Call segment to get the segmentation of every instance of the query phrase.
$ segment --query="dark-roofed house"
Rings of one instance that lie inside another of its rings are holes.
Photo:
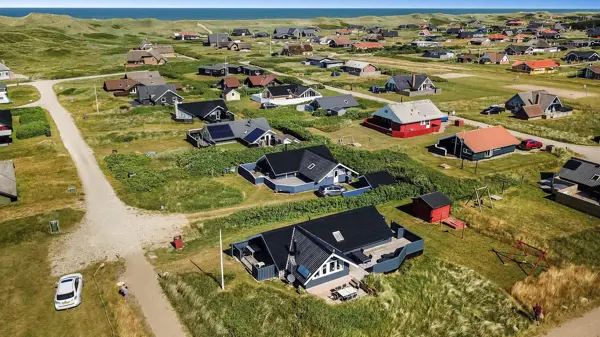
[[[352,184],[355,189],[345,192],[341,195],[344,197],[352,197],[364,194],[368,191],[374,189],[384,186],[391,186],[397,183],[396,179],[387,171],[378,171],[376,172],[368,173],[363,175],[359,177],[357,182]]]
[[[552,179],[552,190],[555,197],[554,200],[559,203],[578,210],[587,214],[595,216],[600,218],[600,163],[590,161],[578,158],[572,156]]]
[[[457,36],[458,39],[472,39],[474,36],[475,35],[474,32],[462,31],[458,33]]]
[[[329,69],[330,68],[341,67],[346,63],[342,60],[337,60],[332,58],[321,56],[309,56],[304,64],[308,64],[323,68]]]
[[[480,59],[479,58],[477,55],[471,54],[461,54],[457,55],[457,62],[464,63],[471,63],[476,61]]]
[[[218,44],[230,42],[231,38],[229,37],[228,33],[219,33],[217,34],[209,34],[208,37],[207,41],[203,42],[205,46],[209,46],[216,47]]]
[[[347,182],[351,182],[353,175],[357,175],[357,172],[338,162],[325,145],[311,147],[266,154],[253,163],[239,165],[238,173],[254,184],[263,183],[276,192],[297,193],[316,190],[321,186]]]
[[[245,43],[239,42],[232,41],[228,42],[217,43],[216,47],[219,49],[226,49],[234,51],[250,51],[252,47],[253,46],[249,43]]]
[[[432,58],[445,59],[449,59],[454,57],[454,52],[453,52],[449,50],[438,48],[440,49],[430,49],[425,51],[422,55],[423,57]]]
[[[595,51],[572,51],[568,53],[567,53],[564,59],[566,61],[569,63],[576,62],[595,62],[599,60],[600,60],[600,55]]]
[[[228,108],[223,100],[213,100],[209,101],[206,101],[176,104],[176,112],[172,117],[175,121],[189,122],[189,123],[193,122],[193,118],[196,117],[209,123],[216,123],[228,121],[233,121],[235,118],[233,113]]]
[[[394,38],[399,37],[399,35],[398,31],[394,30],[382,30],[381,35],[385,38]]]
[[[198,74],[201,75],[217,77],[226,76],[232,74],[238,74],[243,73],[243,66],[232,64],[217,64],[210,66],[199,66],[199,70]]]
[[[600,80],[600,65],[598,66],[589,66],[585,68],[579,70],[578,74],[580,78],[581,77],[591,79]]]
[[[160,85],[142,86],[138,87],[137,92],[137,96],[136,101],[143,105],[171,105],[183,102],[183,97],[176,93],[176,88],[174,84],[168,84],[164,85]]]
[[[518,118],[526,120],[533,119],[538,119],[557,118],[567,116],[572,114],[572,108],[564,106],[557,95],[551,94],[544,90],[536,90],[538,91],[521,92],[516,94],[505,103],[505,108],[510,111]]]
[[[15,172],[14,162],[11,160],[6,161],[0,161],[0,206],[8,203],[17,201],[18,197],[17,186],[17,182]]]
[[[512,135],[502,126],[484,128],[468,131],[463,131],[456,134],[438,139],[436,147],[445,149],[447,154],[451,154],[459,158],[471,161],[476,161],[514,152],[516,147],[520,141]]]
[[[131,94],[135,94],[137,91],[137,87],[139,82],[129,79],[117,79],[113,80],[108,80],[104,81],[103,89],[108,92],[113,92],[114,96],[125,96]]]
[[[256,38],[265,38],[270,36],[270,34],[266,32],[260,32],[256,33],[251,37]]]
[[[294,105],[310,101],[316,98],[322,97],[322,95],[313,88],[298,84],[293,84],[291,85],[287,85],[266,87],[262,93],[252,95],[252,100],[262,104],[267,103],[272,103],[278,105]]]
[[[339,116],[344,115],[347,109],[360,106],[360,105],[353,96],[349,94],[333,96],[328,96],[315,99],[310,103],[307,106],[308,111],[315,111],[321,109],[327,111],[328,115],[333,116]]]
[[[327,286],[328,282],[349,283],[355,277],[359,281],[369,273],[382,273],[397,270],[405,260],[422,254],[424,247],[422,239],[393,221],[391,229],[383,217],[374,206],[368,206],[298,223],[262,233],[231,245],[231,255],[242,263],[257,281],[275,278],[284,279],[309,291],[319,285]]]
[[[11,134],[12,136],[13,127],[12,114],[10,110],[0,110],[0,147],[9,145],[12,141]]]
[[[273,32],[273,38],[276,39],[298,39],[302,34],[302,32],[297,28],[291,28],[286,27],[282,28],[276,28]]]
[[[450,216],[451,206],[451,200],[446,195],[441,192],[437,191],[413,198],[412,209],[414,216],[430,223],[435,223],[440,222],[446,219]]]
[[[187,132],[187,141],[196,147],[207,147],[238,142],[248,147],[263,147],[279,145],[275,132],[271,128],[265,118],[255,118],[255,119],[231,121],[209,124],[200,129],[192,129]]]
[[[441,92],[441,89],[437,89],[435,85],[426,74],[410,74],[408,75],[399,75],[391,76],[385,85],[386,90],[398,93],[407,96],[412,96],[430,94],[436,94]]]
[[[231,36],[250,36],[253,34],[246,28],[241,28],[243,29],[237,28],[232,30]]]
[[[265,71],[261,68],[256,66],[248,65],[243,65],[242,68],[242,73],[246,75],[251,76],[263,75]]]
[[[441,126],[441,119],[447,117],[429,100],[420,100],[408,102],[390,104],[374,112],[371,117],[364,120],[363,125],[389,135],[396,138],[407,138],[431,133],[439,131]]]
[[[505,53],[509,55],[529,55],[533,54],[533,48],[532,46],[512,45],[508,45],[504,50]]]

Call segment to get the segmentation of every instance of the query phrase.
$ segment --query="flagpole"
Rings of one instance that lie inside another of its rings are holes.
[[[222,237],[221,228],[219,229],[220,247],[220,259],[221,277],[221,287],[223,291],[224,289],[224,277],[223,258]]]

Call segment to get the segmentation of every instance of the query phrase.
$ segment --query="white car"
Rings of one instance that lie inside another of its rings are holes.
[[[74,274],[71,274],[61,277],[57,283],[55,299],[54,304],[56,310],[63,310],[73,308],[81,304],[81,300],[83,284],[83,276],[78,273]]]

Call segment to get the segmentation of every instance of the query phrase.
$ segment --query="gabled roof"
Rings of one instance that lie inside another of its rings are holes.
[[[110,91],[123,90],[127,91],[139,84],[140,83],[136,81],[131,79],[116,79],[112,80],[107,80],[103,83],[107,91]]]
[[[347,95],[329,96],[318,98],[313,101],[322,109],[326,110],[330,110],[334,108],[345,108],[343,109],[354,107],[361,106],[351,94],[345,94]]]
[[[512,45],[510,45],[505,48],[505,51],[509,49],[511,49],[517,53],[524,53],[533,48],[530,46]]]
[[[363,69],[372,64],[367,62],[361,61],[349,60],[344,63],[345,68],[346,67],[359,69]]]
[[[560,178],[588,187],[596,187],[600,186],[600,179],[595,180],[591,179],[596,175],[600,175],[600,163],[597,163],[574,157],[571,157],[559,171],[558,174]]]
[[[526,106],[537,105],[541,106],[544,111],[555,101],[558,96],[553,94],[551,94],[544,90],[535,90],[537,91],[521,92],[517,94]]]
[[[0,63],[0,71],[10,71],[10,67],[9,69],[7,66],[2,63]]]
[[[290,255],[286,267],[295,277],[298,281],[304,284],[312,274],[318,271],[321,266],[331,255],[334,250],[309,233],[300,226],[295,226],[293,232],[291,240]],[[308,273],[304,274],[298,271],[299,265],[307,269]]]
[[[250,76],[246,79],[249,80],[253,86],[266,86],[270,83],[276,80],[277,75],[273,74],[268,74],[270,75],[260,75]]]
[[[239,140],[251,144],[260,138],[265,132],[273,132],[266,119],[261,117],[247,120],[240,120],[217,123],[207,125],[203,128],[208,134],[209,140],[216,142],[220,142],[234,140]],[[256,130],[261,130],[261,133],[252,141],[245,138],[254,132],[253,137],[257,134]]]
[[[129,72],[125,74],[124,79],[130,79],[138,82],[143,85],[161,85],[166,84],[164,79],[158,71],[139,71],[137,72]]]
[[[464,131],[456,134],[458,138],[463,140],[465,145],[469,147],[473,152],[477,153],[513,145],[519,144],[519,140],[512,135],[502,126],[495,126],[493,127],[485,128],[468,131]]]
[[[535,40],[531,40],[525,43],[526,46],[530,46],[538,48],[549,48],[550,46],[550,44],[546,41],[542,39],[533,39]]]
[[[285,85],[279,86],[269,87],[265,90],[268,90],[272,95],[277,97],[280,96],[286,96],[290,95],[299,96],[311,88],[298,84],[293,84],[291,85]]]
[[[237,88],[241,86],[240,82],[239,81],[236,77],[226,77],[222,79],[223,84],[227,87],[230,88]]]
[[[147,99],[154,101],[163,96],[166,92],[170,91],[176,95],[182,97],[176,93],[176,86],[173,84],[168,84],[164,85],[156,85],[144,86],[138,87],[137,91],[137,95],[138,99],[142,100]]]
[[[325,166],[330,166],[329,162],[336,164],[338,163],[329,150],[326,145],[320,145],[311,147],[279,152],[271,153],[264,156],[271,172],[275,175],[280,175],[284,174],[300,172],[300,170],[305,168],[301,166],[306,153],[310,153],[310,155],[306,155],[307,160],[312,159]],[[307,168],[310,165],[306,165]],[[318,171],[321,168],[317,168]]]
[[[504,57],[507,55],[503,52],[486,52],[482,58],[486,56],[492,63],[497,63],[501,62]]]
[[[369,185],[373,188],[377,188],[381,186],[387,186],[396,184],[395,178],[387,171],[377,171],[379,172],[374,172],[363,175],[363,177]]]
[[[310,181],[319,182],[332,170],[338,165],[337,161],[332,161],[317,154],[311,151],[304,151],[302,155],[298,169],[298,173],[305,177]]]
[[[600,66],[589,66],[585,68],[582,69],[589,69],[593,72],[597,74],[600,74]]]
[[[568,53],[567,53],[565,57],[569,57],[569,55],[573,55],[577,57],[578,59],[582,59],[585,60],[590,58],[594,55],[600,56],[597,51],[572,51]]]
[[[535,118],[545,116],[544,111],[540,105],[529,105],[527,106],[523,106],[522,109],[524,114],[529,118]]]
[[[559,64],[552,60],[547,59],[549,60],[526,61],[516,61],[516,62],[512,64],[512,67],[518,66],[522,64],[524,64],[528,66],[528,67],[532,69],[551,68],[557,67],[560,65]]]
[[[396,75],[391,77],[391,79],[399,90],[414,89],[418,88],[428,79],[428,75],[424,74],[414,74],[414,84],[413,81],[413,74],[409,74],[405,75]]]
[[[399,124],[409,124],[423,121],[427,121],[444,118],[445,116],[433,103],[431,100],[420,100],[408,102],[389,104],[373,113],[373,116],[377,116],[391,120]]]
[[[353,44],[354,48],[359,49],[372,49],[376,48],[378,49],[382,49],[384,48],[380,43],[376,42],[358,42]]]
[[[0,110],[0,125],[8,127],[12,129],[13,124],[12,119],[12,115],[10,110]]]
[[[228,33],[219,33],[217,34],[209,34],[208,37],[208,43],[211,44],[215,44],[221,42],[226,42],[230,41],[230,39]]]
[[[339,36],[331,39],[336,45],[351,45],[353,42],[346,36]]]
[[[203,119],[207,116],[218,107],[228,112],[228,108],[223,100],[210,100],[212,101],[207,101],[186,103],[178,104],[177,109],[185,112],[190,115]]]
[[[0,195],[6,196],[10,198],[15,198],[18,196],[17,192],[17,188],[16,177],[14,167],[14,163],[11,159],[7,161],[0,161]]]
[[[444,194],[441,192],[437,191],[435,192],[434,192],[417,197],[414,199],[419,199],[426,203],[430,208],[435,209],[449,205],[451,205],[452,201]]]

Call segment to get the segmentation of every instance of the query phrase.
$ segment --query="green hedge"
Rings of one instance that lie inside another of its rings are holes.
[[[47,129],[50,129],[50,125],[46,115],[46,111],[39,107],[35,107],[31,108],[12,109],[11,111],[14,116],[19,116],[19,125],[16,132],[16,137],[19,139],[26,139],[44,135]]]

